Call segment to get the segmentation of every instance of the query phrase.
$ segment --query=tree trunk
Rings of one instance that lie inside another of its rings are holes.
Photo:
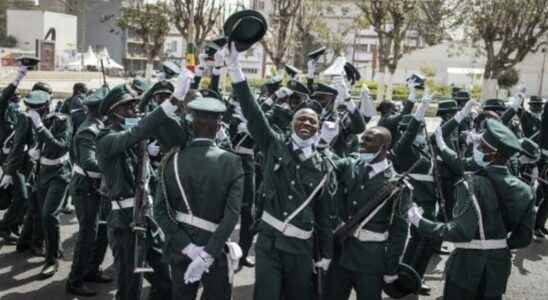
[[[378,73],[377,74],[376,73],[378,86],[377,91],[377,96],[376,100],[380,102],[384,100],[384,95],[385,87],[384,89],[385,79],[385,75],[386,69],[384,68],[380,68]]]
[[[386,72],[386,87],[385,96],[386,100],[392,100],[393,88],[393,76],[394,76],[393,72],[389,70],[390,71]]]
[[[482,82],[481,95],[481,99],[479,100],[484,100],[497,97],[497,80],[492,78],[486,78],[484,77]]]
[[[145,74],[145,78],[148,82],[149,81],[152,79],[153,67],[153,61],[149,60],[148,60],[146,64]]]

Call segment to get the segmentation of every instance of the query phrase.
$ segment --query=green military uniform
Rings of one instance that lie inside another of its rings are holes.
[[[413,116],[407,115],[402,120],[400,126],[407,127],[396,143],[393,149],[393,160],[397,172],[404,172],[423,157],[424,158],[410,175],[410,182],[414,188],[413,193],[413,200],[424,210],[424,214],[430,218],[434,218],[436,214],[436,206],[437,198],[433,175],[433,168],[429,152],[425,144],[416,144],[415,139],[417,135],[421,134],[424,125]],[[437,243],[433,240],[427,237],[420,235],[413,227],[411,230],[411,237],[405,251],[403,262],[413,267],[422,277],[425,274],[428,263],[434,252]]]
[[[71,142],[72,130],[70,121],[66,115],[54,113],[45,117],[43,126],[35,129],[37,148],[40,152],[37,169],[37,177],[34,187],[35,199],[37,200],[40,211],[40,220],[45,234],[46,248],[46,264],[53,264],[62,252],[60,241],[60,231],[58,215],[61,207],[70,177],[70,173],[69,150]],[[43,92],[40,91],[31,93],[30,98],[25,101],[28,104],[44,105],[39,98],[35,103],[32,93],[40,93],[49,99],[49,95]],[[50,104],[48,100],[45,105]]]
[[[155,204],[155,211],[158,222],[166,234],[165,259],[170,263],[173,282],[173,299],[195,299],[201,282],[188,284],[184,283],[184,274],[193,259],[183,253],[183,249],[192,244],[201,248],[214,259],[214,264],[209,269],[208,273],[202,277],[201,281],[204,287],[202,297],[209,299],[231,299],[231,286],[228,272],[232,268],[225,255],[225,245],[238,221],[243,194],[244,176],[241,159],[236,155],[221,149],[210,139],[196,138],[183,148],[176,148],[168,154],[161,167],[161,181],[162,191],[158,193],[158,200]],[[220,101],[210,98],[199,98],[188,105],[191,110],[219,114],[226,108]]]
[[[235,93],[240,102],[244,116],[248,121],[248,128],[257,146],[263,154],[263,180],[257,199],[258,215],[262,219],[258,225],[258,237],[256,245],[256,278],[254,299],[280,299],[281,295],[286,299],[312,299],[312,255],[313,249],[312,232],[318,235],[320,256],[324,258],[332,258],[332,234],[329,227],[330,205],[330,195],[326,188],[329,184],[329,166],[317,152],[303,162],[292,147],[291,140],[273,130],[259,106],[251,94],[246,81],[233,84]],[[289,225],[283,227],[284,220]],[[297,210],[302,205],[302,210]]]
[[[424,219],[420,220],[417,229],[421,234],[455,243],[456,248],[447,263],[444,299],[501,299],[506,287],[511,268],[511,256],[510,249],[523,248],[531,242],[533,227],[533,197],[531,189],[522,181],[510,174],[505,165],[490,165],[473,175],[466,176],[466,180],[458,182],[456,189],[457,202],[453,211],[453,220],[448,223],[439,223]],[[498,121],[488,120],[486,124],[486,132],[483,138],[508,157],[520,149],[518,139]],[[453,166],[459,164],[457,154],[446,149],[440,153],[445,160],[452,161]]]
[[[70,117],[71,122],[72,126],[72,131],[74,135],[86,117],[86,109],[83,103],[85,96],[84,94],[78,94],[72,96],[64,101],[63,102],[59,112],[65,114]]]
[[[13,84],[9,84],[2,92],[0,99],[0,141],[1,145],[0,162],[2,165],[2,171],[7,175],[12,175],[14,184],[1,192],[11,195],[12,199],[0,222],[0,232],[5,232],[6,235],[9,235],[11,230],[17,232],[18,227],[23,221],[26,210],[28,198],[28,193],[25,181],[25,174],[28,174],[28,168],[19,170],[11,170],[11,174],[8,172],[7,161],[9,154],[13,147],[15,134],[15,128],[20,112],[15,106],[10,103],[10,99],[15,96],[17,87]],[[24,156],[20,152],[19,155]]]
[[[100,131],[96,141],[96,153],[98,164],[102,174],[102,182],[112,206],[112,210],[108,220],[108,237],[113,253],[118,289],[116,295],[117,299],[139,299],[142,292],[142,273],[134,273],[135,256],[134,245],[136,237],[132,230],[133,214],[136,178],[136,166],[137,160],[135,148],[138,142],[153,136],[166,117],[161,109],[157,109],[141,120],[136,127],[125,130],[119,126],[107,128]],[[155,272],[145,274],[152,287],[150,299],[170,299],[171,285],[167,266],[161,262],[162,253],[153,247],[152,233],[148,232],[147,237],[146,259]],[[112,89],[101,104],[101,112],[106,114],[114,104],[124,101],[134,101],[136,97],[127,86],[121,85]],[[149,219],[151,227],[153,222]]]
[[[100,221],[107,217],[110,209],[110,202],[99,193],[101,173],[97,160],[95,141],[99,133],[104,127],[103,121],[89,115],[82,123],[73,138],[72,150],[74,154],[74,163],[73,167],[74,173],[71,180],[69,189],[75,209],[76,216],[79,223],[79,233],[75,248],[71,270],[66,286],[76,287],[81,286],[86,279],[100,275],[100,266],[104,259],[108,244],[106,225]],[[97,109],[106,94],[106,90],[101,89],[84,99],[83,104]]]
[[[392,137],[392,142],[391,146],[393,147],[395,143],[398,139],[400,134],[398,128],[403,116],[410,114],[413,110],[414,102],[410,101],[406,101],[401,112],[393,111],[389,111],[391,112],[381,115],[381,116],[378,122],[378,126],[386,127],[391,133]]]
[[[352,288],[356,289],[357,299],[381,299],[383,280],[383,275],[393,275],[397,273],[400,257],[403,253],[407,237],[408,226],[405,216],[405,211],[398,201],[392,201],[384,206],[360,229],[356,236],[349,237],[344,242],[338,255],[328,271],[326,299],[341,300],[349,299]],[[345,190],[345,197],[340,203],[340,217],[344,220],[348,220],[373,198],[384,185],[396,175],[387,160],[376,163],[369,164],[362,162],[357,158],[349,157],[336,162],[336,168],[341,188]],[[409,191],[401,192],[401,197],[410,197]]]

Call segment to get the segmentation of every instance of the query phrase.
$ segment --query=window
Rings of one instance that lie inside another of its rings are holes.
[[[377,50],[377,45],[373,44],[371,44],[370,47],[370,52],[376,52]]]
[[[256,74],[258,73],[258,69],[256,68],[242,68],[242,70],[244,73],[251,74]]]
[[[366,44],[358,44],[354,46],[356,47],[355,48],[356,52],[362,52],[366,53],[368,49],[368,45]]]

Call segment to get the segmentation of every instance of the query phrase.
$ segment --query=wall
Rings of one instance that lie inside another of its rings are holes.
[[[7,12],[7,34],[16,37],[18,42],[17,47],[26,50],[35,51],[35,39],[44,37],[44,31],[43,27],[44,21],[44,14],[40,11],[35,11],[13,10],[9,9]]]
[[[52,12],[46,11],[43,15],[44,20],[43,31],[42,36],[45,36],[50,28],[55,28],[56,34],[56,52],[59,53],[68,50],[75,50],[77,47],[77,18],[76,16]]]

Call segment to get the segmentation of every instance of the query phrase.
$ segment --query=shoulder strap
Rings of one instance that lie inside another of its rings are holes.
[[[326,174],[315,188],[304,202],[294,211],[284,220],[284,227],[301,212],[312,200],[315,196],[321,189],[324,185],[328,178],[329,174]]]
[[[178,156],[180,151],[176,151],[173,158],[173,167],[175,176],[175,180],[180,193],[184,201],[185,206],[189,215],[192,216],[193,214],[187,198],[187,196],[183,187],[182,182],[180,178],[178,164]]]

